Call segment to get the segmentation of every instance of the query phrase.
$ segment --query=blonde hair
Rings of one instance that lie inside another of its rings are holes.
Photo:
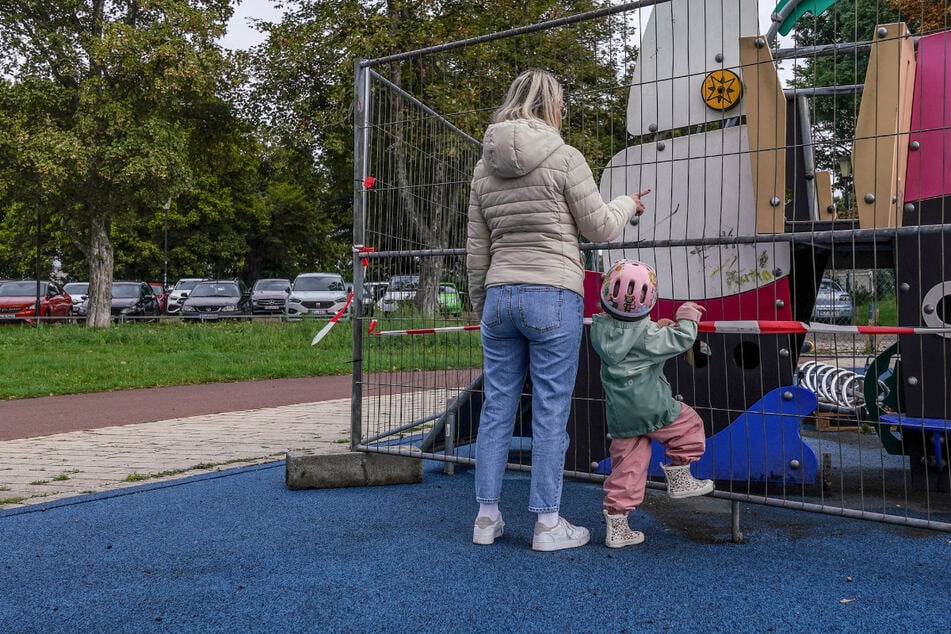
[[[530,69],[522,73],[512,82],[504,101],[493,116],[493,123],[515,119],[539,119],[553,127],[558,127],[558,117],[563,97],[563,90],[557,79],[547,71],[536,69]]]

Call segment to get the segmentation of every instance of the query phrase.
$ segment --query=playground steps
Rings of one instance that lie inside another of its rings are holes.
[[[830,432],[855,431],[860,428],[854,414],[850,414],[831,412],[817,412],[805,420],[805,422],[814,424],[817,432]]]

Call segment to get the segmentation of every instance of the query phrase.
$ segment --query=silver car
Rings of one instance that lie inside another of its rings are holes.
[[[851,295],[841,287],[840,283],[828,278],[823,278],[820,283],[811,319],[818,322],[827,322],[843,324],[852,324],[855,315],[854,304]]]
[[[295,278],[286,305],[286,314],[289,319],[296,319],[306,315],[321,317],[332,317],[346,305],[348,294],[346,288],[346,284],[341,275],[333,273],[302,273]]]
[[[87,315],[89,282],[71,282],[64,285],[63,290],[72,298],[72,304],[71,315],[79,319],[85,319]]]
[[[420,279],[418,275],[398,275],[391,278],[383,295],[379,300],[376,307],[385,314],[389,314],[394,312],[402,306],[412,302],[415,298],[419,285]]]
[[[181,278],[176,283],[170,292],[167,302],[166,311],[169,314],[176,314],[180,313],[182,306],[192,289],[200,282],[204,281],[204,278]]]
[[[281,278],[258,279],[251,288],[251,301],[253,314],[269,314],[280,315],[284,312],[291,285],[290,280]]]

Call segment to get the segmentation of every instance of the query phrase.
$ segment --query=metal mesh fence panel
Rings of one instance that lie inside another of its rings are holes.
[[[599,274],[619,258],[641,258],[656,267],[663,291],[654,318],[671,317],[683,300],[699,301],[707,310],[695,347],[664,367],[674,394],[702,414],[707,434],[707,454],[694,467],[698,476],[716,479],[718,497],[946,530],[951,529],[951,469],[948,462],[951,262],[946,197],[950,195],[951,115],[927,105],[946,102],[948,33],[935,28],[916,37],[901,20],[876,25],[862,41],[835,44],[806,16],[791,47],[777,41],[769,27],[797,14],[789,7],[764,25],[755,2],[673,0],[625,5],[358,64],[356,80],[355,173],[355,288],[353,444],[363,450],[433,457],[451,464],[472,462],[482,400],[479,321],[468,299],[465,254],[469,182],[482,150],[480,139],[511,80],[528,67],[552,68],[564,81],[567,110],[561,135],[586,156],[605,199],[650,187],[649,212],[610,243],[585,244],[587,315],[597,311]],[[585,335],[569,421],[566,473],[602,481],[610,469],[599,361]],[[509,468],[531,469],[531,399],[527,389],[515,421]],[[663,473],[651,467],[650,486],[663,487]],[[924,160],[914,154],[928,144],[932,153]],[[840,32],[856,38],[858,22]]]

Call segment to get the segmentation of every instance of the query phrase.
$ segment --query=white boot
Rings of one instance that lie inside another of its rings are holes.
[[[668,486],[668,494],[671,499],[679,499],[709,494],[715,489],[712,479],[698,480],[690,474],[690,464],[677,466],[661,464],[660,465],[665,473]]]
[[[644,533],[631,530],[628,523],[626,514],[612,515],[605,509],[602,510],[606,523],[606,529],[605,546],[612,548],[620,548],[626,546],[639,544],[644,541]]]

